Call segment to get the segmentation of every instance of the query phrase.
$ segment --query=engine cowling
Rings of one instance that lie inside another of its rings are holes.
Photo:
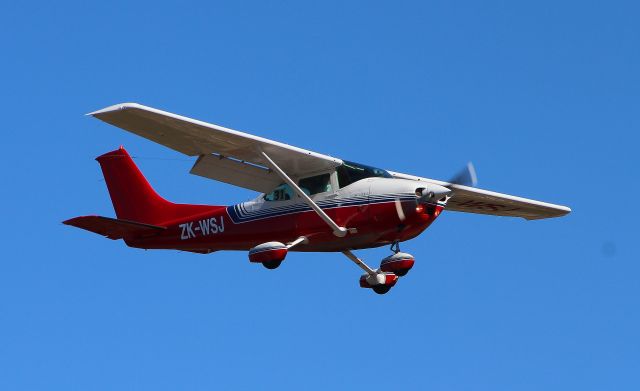
[[[249,250],[249,258],[250,262],[259,263],[279,263],[284,260],[288,252],[287,246],[280,242],[268,242],[256,246]]]
[[[381,262],[380,269],[384,272],[388,272],[393,273],[398,276],[405,276],[408,272],[413,266],[415,261],[413,256],[411,254],[399,252],[385,258]]]
[[[446,187],[434,184],[427,184],[423,187],[415,188],[415,193],[418,198],[418,203],[421,204],[430,203],[434,203],[438,200],[451,194],[453,192]]]

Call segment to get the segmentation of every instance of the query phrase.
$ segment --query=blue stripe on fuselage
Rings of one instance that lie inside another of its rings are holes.
[[[242,223],[269,218],[304,212],[313,210],[309,206],[303,203],[299,203],[291,205],[287,205],[271,208],[263,209],[251,212],[246,211],[243,203],[227,207],[227,211],[231,219],[235,223]],[[396,200],[405,201],[416,200],[416,195],[409,193],[403,194],[389,194],[366,196],[361,196],[339,199],[318,201],[317,204],[323,209],[329,209],[369,204],[373,204],[389,202],[395,202]]]

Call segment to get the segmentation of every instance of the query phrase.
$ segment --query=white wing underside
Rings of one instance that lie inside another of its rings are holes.
[[[191,170],[193,174],[261,192],[268,192],[281,183],[281,179],[268,169],[260,150],[264,151],[284,170],[292,177],[297,178],[323,171],[328,171],[342,164],[342,160],[260,137],[215,125],[134,103],[124,103],[111,106],[88,114],[108,123],[190,156],[200,156]]]
[[[327,172],[342,164],[342,160],[260,137],[215,125],[134,103],[124,103],[111,106],[88,114],[108,123],[190,156],[199,156],[190,173],[260,192],[268,192],[281,183],[281,178],[269,169],[267,163],[261,153],[262,150],[283,170],[293,178],[299,178],[317,173]],[[448,201],[447,210],[494,215],[520,217],[527,219],[539,219],[563,216],[571,211],[567,207],[450,183],[401,173],[390,172],[394,177],[415,180],[422,180],[454,189],[454,196]]]
[[[392,176],[398,178],[424,181],[447,187],[453,190],[453,196],[447,203],[446,210],[482,214],[502,216],[520,217],[530,220],[558,217],[568,214],[572,210],[568,207],[510,195],[451,183],[432,179],[394,172],[389,171]]]

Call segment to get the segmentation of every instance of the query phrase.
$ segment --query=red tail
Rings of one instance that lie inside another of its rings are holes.
[[[220,207],[201,205],[175,204],[166,200],[157,194],[140,171],[124,148],[120,148],[95,158],[101,166],[111,199],[118,219],[126,220],[148,224],[160,225],[183,218],[215,210]]]

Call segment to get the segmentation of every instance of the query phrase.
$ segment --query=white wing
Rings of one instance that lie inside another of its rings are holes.
[[[529,220],[559,217],[570,213],[571,209],[565,206],[548,203],[471,187],[451,183],[447,182],[394,172],[389,172],[393,177],[406,179],[419,180],[429,182],[450,188],[454,191],[452,198],[448,201],[446,209],[456,211],[483,214],[503,216],[521,217]]]
[[[88,114],[110,124],[131,132],[190,156],[199,156],[190,173],[262,192],[268,192],[281,183],[281,179],[268,169],[260,150],[264,151],[284,170],[292,177],[301,177],[318,172],[328,171],[342,164],[342,160],[249,134],[200,121],[134,103],[121,103]]]

